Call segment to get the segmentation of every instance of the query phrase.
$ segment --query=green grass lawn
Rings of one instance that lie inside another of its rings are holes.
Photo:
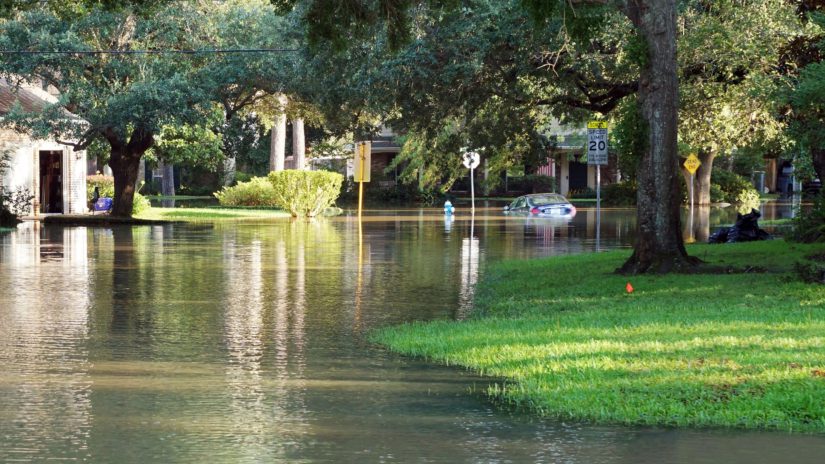
[[[825,433],[825,285],[800,283],[793,272],[793,264],[814,253],[825,253],[825,245],[807,246],[777,240],[746,244],[689,246],[690,253],[718,266],[756,266],[769,270],[763,273],[713,274],[626,277],[612,273],[630,253],[625,251],[504,262],[490,266],[478,287],[474,317],[468,321],[420,323],[380,330],[372,338],[396,351],[470,369],[501,380],[488,390],[500,402],[528,409],[542,416],[604,423],[740,427]],[[636,290],[626,293],[628,281]]]
[[[279,219],[290,217],[290,214],[280,210],[266,209],[245,209],[223,208],[165,208],[153,207],[134,217],[139,219],[156,220],[197,221],[234,220],[246,220]]]

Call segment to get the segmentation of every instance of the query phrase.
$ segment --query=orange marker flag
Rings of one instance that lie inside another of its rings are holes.
[[[635,290],[634,289],[630,282],[627,282],[626,287],[626,288],[627,293],[631,293]]]

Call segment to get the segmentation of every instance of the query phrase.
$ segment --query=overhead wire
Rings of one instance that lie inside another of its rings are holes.
[[[56,50],[52,51],[40,50],[0,50],[0,55],[34,55],[51,54],[74,55],[101,55],[105,54],[114,55],[164,54],[181,54],[185,55],[206,54],[258,53],[274,53],[297,52],[301,49],[275,48],[245,48],[243,49],[201,49],[179,50],[154,50],[150,49],[142,50]]]

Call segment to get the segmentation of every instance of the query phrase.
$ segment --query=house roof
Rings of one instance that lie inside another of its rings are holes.
[[[24,88],[16,88],[10,85],[4,80],[0,79],[0,116],[8,114],[18,102],[24,111],[29,112],[38,112],[47,107],[50,103],[33,92]]]

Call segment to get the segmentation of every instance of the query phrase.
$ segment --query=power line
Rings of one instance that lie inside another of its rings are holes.
[[[237,53],[241,54],[252,53],[274,53],[297,52],[301,50],[297,49],[276,48],[247,48],[243,49],[212,49],[168,50],[85,50],[78,51],[70,50],[42,51],[44,50],[0,50],[0,55],[36,55],[51,54],[74,55],[137,55],[144,54],[148,55],[175,54],[191,55],[202,54],[233,54]]]

